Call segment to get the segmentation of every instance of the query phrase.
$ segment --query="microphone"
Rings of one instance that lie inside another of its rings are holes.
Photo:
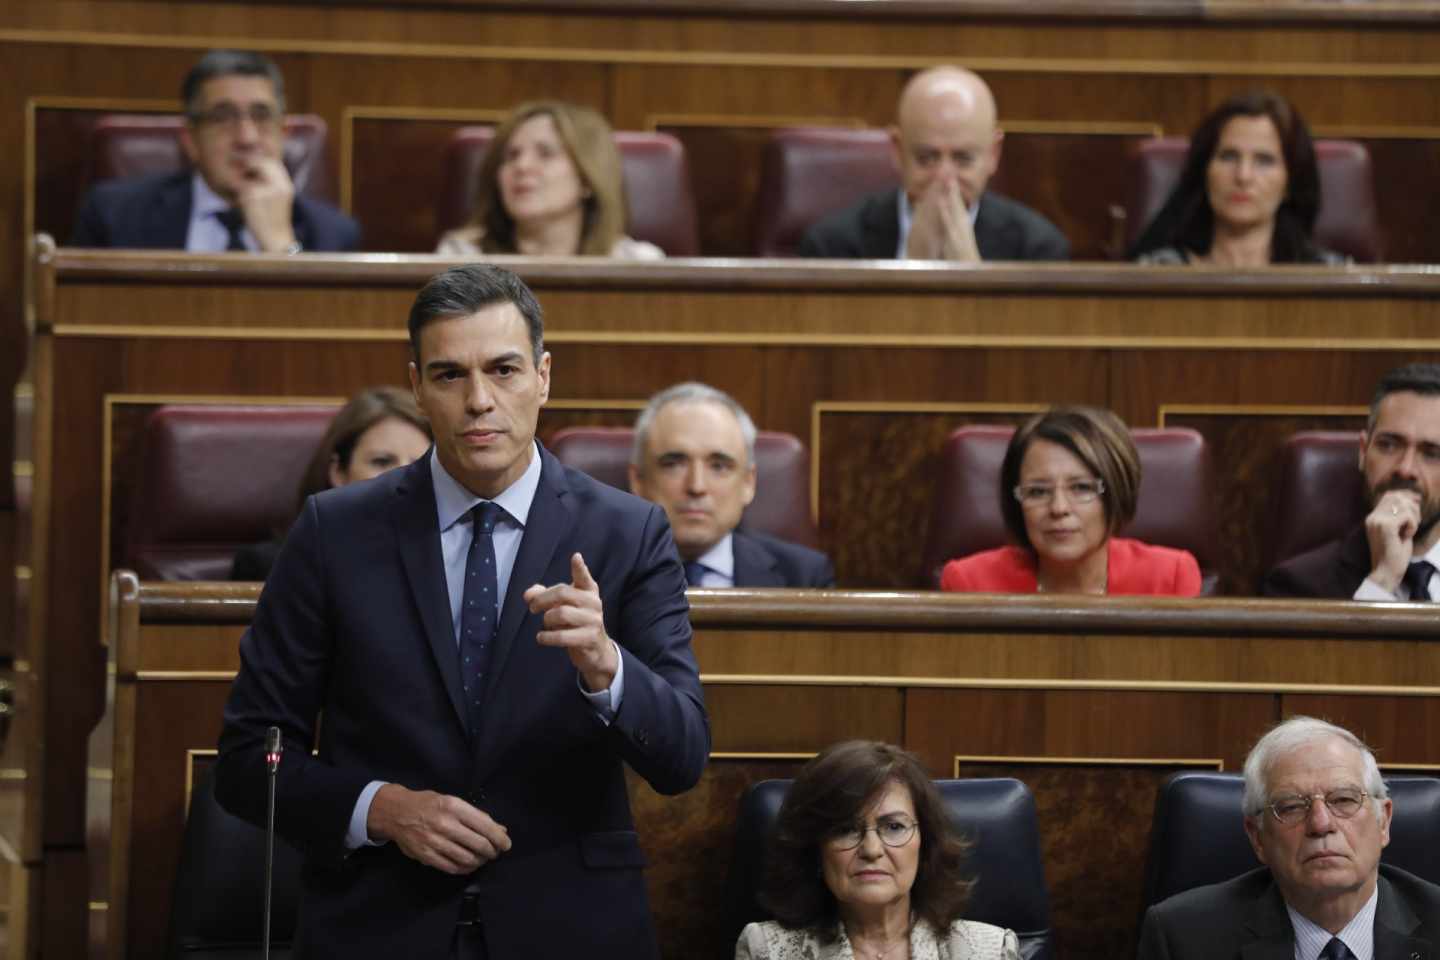
[[[270,960],[273,877],[273,863],[275,828],[276,784],[277,773],[283,750],[283,743],[280,729],[276,726],[270,726],[266,735],[265,757],[268,773],[268,790],[264,890],[262,948],[262,960]]]

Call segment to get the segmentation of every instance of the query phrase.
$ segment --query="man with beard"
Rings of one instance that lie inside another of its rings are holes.
[[[1440,388],[1440,364],[1415,363],[1388,373],[1377,386],[1359,453],[1359,467],[1364,475],[1370,511],[1364,522],[1342,538],[1294,558],[1272,570],[1261,585],[1264,595],[1387,601],[1427,601],[1440,599],[1440,578],[1434,577],[1440,562]]]

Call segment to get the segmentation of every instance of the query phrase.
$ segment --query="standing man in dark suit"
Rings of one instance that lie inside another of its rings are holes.
[[[662,506],[669,518],[691,587],[834,587],[834,571],[829,559],[817,550],[736,528],[756,492],[755,425],[741,405],[726,393],[702,383],[686,381],[653,395],[637,419],[629,476],[632,491]]]
[[[329,205],[298,195],[282,159],[285,100],[283,78],[273,61],[253,51],[214,50],[206,54],[187,74],[181,90],[187,119],[179,140],[192,168],[172,173],[98,183],[86,196],[70,243],[78,247],[181,249],[193,252],[247,251],[273,253],[356,250],[360,242],[357,223]]]
[[[1055,226],[1030,208],[985,188],[1000,162],[1003,139],[992,93],[980,76],[959,67],[943,66],[925,70],[911,79],[900,96],[896,125],[888,130],[902,181],[901,189],[874,194],[812,226],[803,236],[797,253],[803,257],[973,261],[1068,260],[1070,244]]]
[[[1262,593],[1268,596],[1423,602],[1440,598],[1440,577],[1434,576],[1440,564],[1440,364],[1416,363],[1392,371],[1381,380],[1373,397],[1368,420],[1359,449],[1359,468],[1364,476],[1370,511],[1364,522],[1339,539],[1291,559],[1269,572],[1262,583]]]
[[[254,823],[265,816],[265,730],[278,725],[286,744],[278,776],[278,831],[306,853],[297,955],[308,957],[653,957],[657,955],[622,762],[664,794],[694,786],[708,758],[709,732],[691,640],[683,575],[663,510],[559,465],[534,439],[537,416],[550,391],[551,356],[543,350],[541,309],[520,279],[498,268],[467,264],[431,279],[410,312],[411,386],[433,429],[434,447],[413,465],[310,497],[282,548],[241,647],[241,667],[227,704],[216,777],[220,803]]]
[[[1228,882],[1191,889],[1150,908],[1145,917],[1139,951],[1140,960],[1412,960],[1431,957],[1440,928],[1440,887],[1380,862],[1381,849],[1389,842],[1392,803],[1371,751],[1350,731],[1310,717],[1292,717],[1263,736],[1244,762],[1244,826],[1257,856],[1265,866]]]

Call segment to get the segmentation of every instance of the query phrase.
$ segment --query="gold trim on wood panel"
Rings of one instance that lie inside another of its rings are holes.
[[[15,576],[16,580],[29,581],[33,579],[33,570],[27,565],[17,564],[15,568]]]
[[[33,478],[34,474],[34,466],[33,461],[16,459],[12,463],[12,476],[16,478]]]
[[[1368,416],[1368,407],[1351,405],[1209,404],[1161,404],[1158,413],[1158,425],[1165,428],[1168,416],[1198,415],[1267,417],[1310,416]]]
[[[1007,134],[1022,134],[1099,135],[1157,137],[1163,136],[1163,125],[1147,122],[1103,121],[1054,121],[1036,120],[1016,121],[1007,119],[1000,125]]]
[[[818,751],[798,752],[765,752],[743,751],[712,751],[709,755],[710,761],[721,760],[759,760],[770,761],[793,760],[808,760],[818,755]]]
[[[648,401],[644,400],[569,399],[556,399],[552,398],[545,403],[544,409],[575,410],[642,410]]]
[[[1403,126],[1334,125],[1313,127],[1311,132],[1314,137],[1328,139],[1415,139],[1419,140],[1440,139],[1440,126],[1429,126],[1425,125],[1409,127]]]
[[[23,381],[17,383],[14,388],[13,393],[14,398],[18,400],[23,399],[33,400],[34,396],[34,391],[33,384]]]
[[[819,518],[821,463],[821,416],[827,413],[1033,413],[1048,409],[1050,404],[1040,403],[946,402],[829,401],[819,401],[811,405],[811,463],[810,492],[813,522],[818,526]]]
[[[134,680],[145,682],[166,682],[209,681],[228,682],[233,681],[236,675],[236,671],[177,671],[155,670],[139,670],[134,673]]]
[[[221,405],[235,404],[277,406],[342,406],[347,400],[343,397],[298,398],[291,396],[215,394],[190,395],[180,394],[141,394],[107,393],[102,396],[102,522],[100,534],[100,609],[105,610],[109,604],[112,515],[113,417],[117,406],[156,406],[168,404]],[[102,636],[101,641],[108,646],[113,638]],[[102,633],[107,629],[102,616]]]
[[[1440,763],[1387,763],[1378,763],[1379,768],[1383,774],[1386,770],[1407,772],[1412,771],[1440,771]]]
[[[963,678],[906,676],[798,674],[715,674],[701,672],[701,683],[718,686],[785,686],[882,687],[936,689],[992,689],[1082,691],[1254,693],[1270,694],[1327,693],[1363,696],[1381,695],[1415,697],[1440,697],[1440,687],[1208,681],[1168,681],[1101,679],[1081,680],[1058,678],[998,678],[976,677]]]
[[[386,341],[403,342],[408,340],[407,330],[379,330],[350,328],[238,327],[147,325],[126,325],[58,324],[52,329],[55,338],[72,337],[154,339],[200,339],[300,341],[308,340],[335,341]],[[552,334],[547,340],[555,339]]]
[[[22,768],[5,768],[0,770],[0,781],[24,781],[28,779],[28,773]]]
[[[87,902],[88,910],[92,912],[104,912],[109,910],[109,901],[92,900]]]
[[[499,122],[508,114],[509,110],[357,105],[343,107],[341,114],[341,127],[339,137],[340,188],[339,197],[341,209],[347,213],[353,213],[354,125],[355,120],[394,120],[482,122]]]
[[[0,29],[0,42],[167,49],[239,48],[270,52],[434,59],[595,63],[602,65],[756,67],[912,71],[953,62],[953,56],[936,57],[835,54],[750,54],[728,51],[644,50],[410,43],[200,35],[166,36],[89,31]],[[1192,77],[1199,81],[1209,76],[1440,78],[1440,67],[1433,63],[1254,62],[1247,60],[1127,60],[1097,56],[1093,59],[1048,57],[1006,57],[966,57],[966,66],[980,73],[1007,73],[1106,74]]]
[[[188,821],[188,816],[194,784],[194,765],[197,757],[218,757],[218,748],[187,748],[186,753],[182,815],[183,819]]]
[[[813,126],[863,129],[871,127],[863,118],[854,116],[842,117],[787,115],[705,114],[685,114],[660,113],[645,115],[643,125],[646,130],[655,131],[660,127],[735,128],[776,128]]]
[[[987,764],[997,765],[1006,764],[1044,766],[1138,766],[1212,768],[1218,772],[1224,772],[1224,760],[1216,758],[1151,758],[1143,757],[1019,756],[953,755],[952,777],[959,778],[962,763]]]

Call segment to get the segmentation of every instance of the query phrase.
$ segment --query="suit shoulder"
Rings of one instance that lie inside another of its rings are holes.
[[[737,529],[734,533],[737,543],[748,540],[759,550],[769,554],[786,586],[791,587],[827,588],[833,587],[835,579],[833,564],[827,555],[818,550],[761,533]],[[742,571],[740,559],[737,555],[736,564],[737,586]]]
[[[825,215],[807,228],[797,251],[800,256],[861,259],[866,257],[867,241],[879,222],[887,222],[886,217],[894,221],[894,230],[898,239],[898,213],[895,189],[891,189],[870,194],[848,206]],[[894,250],[887,255],[893,259]]]
[[[329,203],[297,194],[295,200],[297,206],[312,232],[312,249],[321,252],[337,252],[358,249],[360,238],[360,228],[358,222]]]
[[[1433,931],[1440,932],[1440,886],[1393,865],[1381,863],[1379,869],[1381,877],[1393,887],[1396,893],[1415,911],[1422,914],[1422,919]]]
[[[1192,888],[1176,894],[1152,906],[1150,910],[1158,919],[1172,925],[1179,924],[1211,925],[1228,917],[1240,915],[1239,907],[1257,900],[1271,889],[1273,881],[1268,867],[1260,867],[1224,882]]]
[[[789,557],[808,564],[829,564],[828,556],[823,552],[804,545],[780,539],[770,535],[753,531],[743,531],[737,530],[735,535],[748,537],[756,541],[774,553]]]
[[[1069,241],[1057,226],[1040,213],[1020,202],[993,191],[985,194],[983,204],[992,206],[992,210],[987,212],[982,204],[982,216],[993,217],[997,227],[1012,226],[1018,234],[1019,249],[1016,253],[1017,258],[1029,260],[1068,259],[1070,254]]]
[[[1267,572],[1262,582],[1261,593],[1267,596],[1324,597],[1347,599],[1353,594],[1353,587],[1348,593],[1339,587],[1339,579],[1346,540],[1343,536],[1291,558],[1276,566]]]

